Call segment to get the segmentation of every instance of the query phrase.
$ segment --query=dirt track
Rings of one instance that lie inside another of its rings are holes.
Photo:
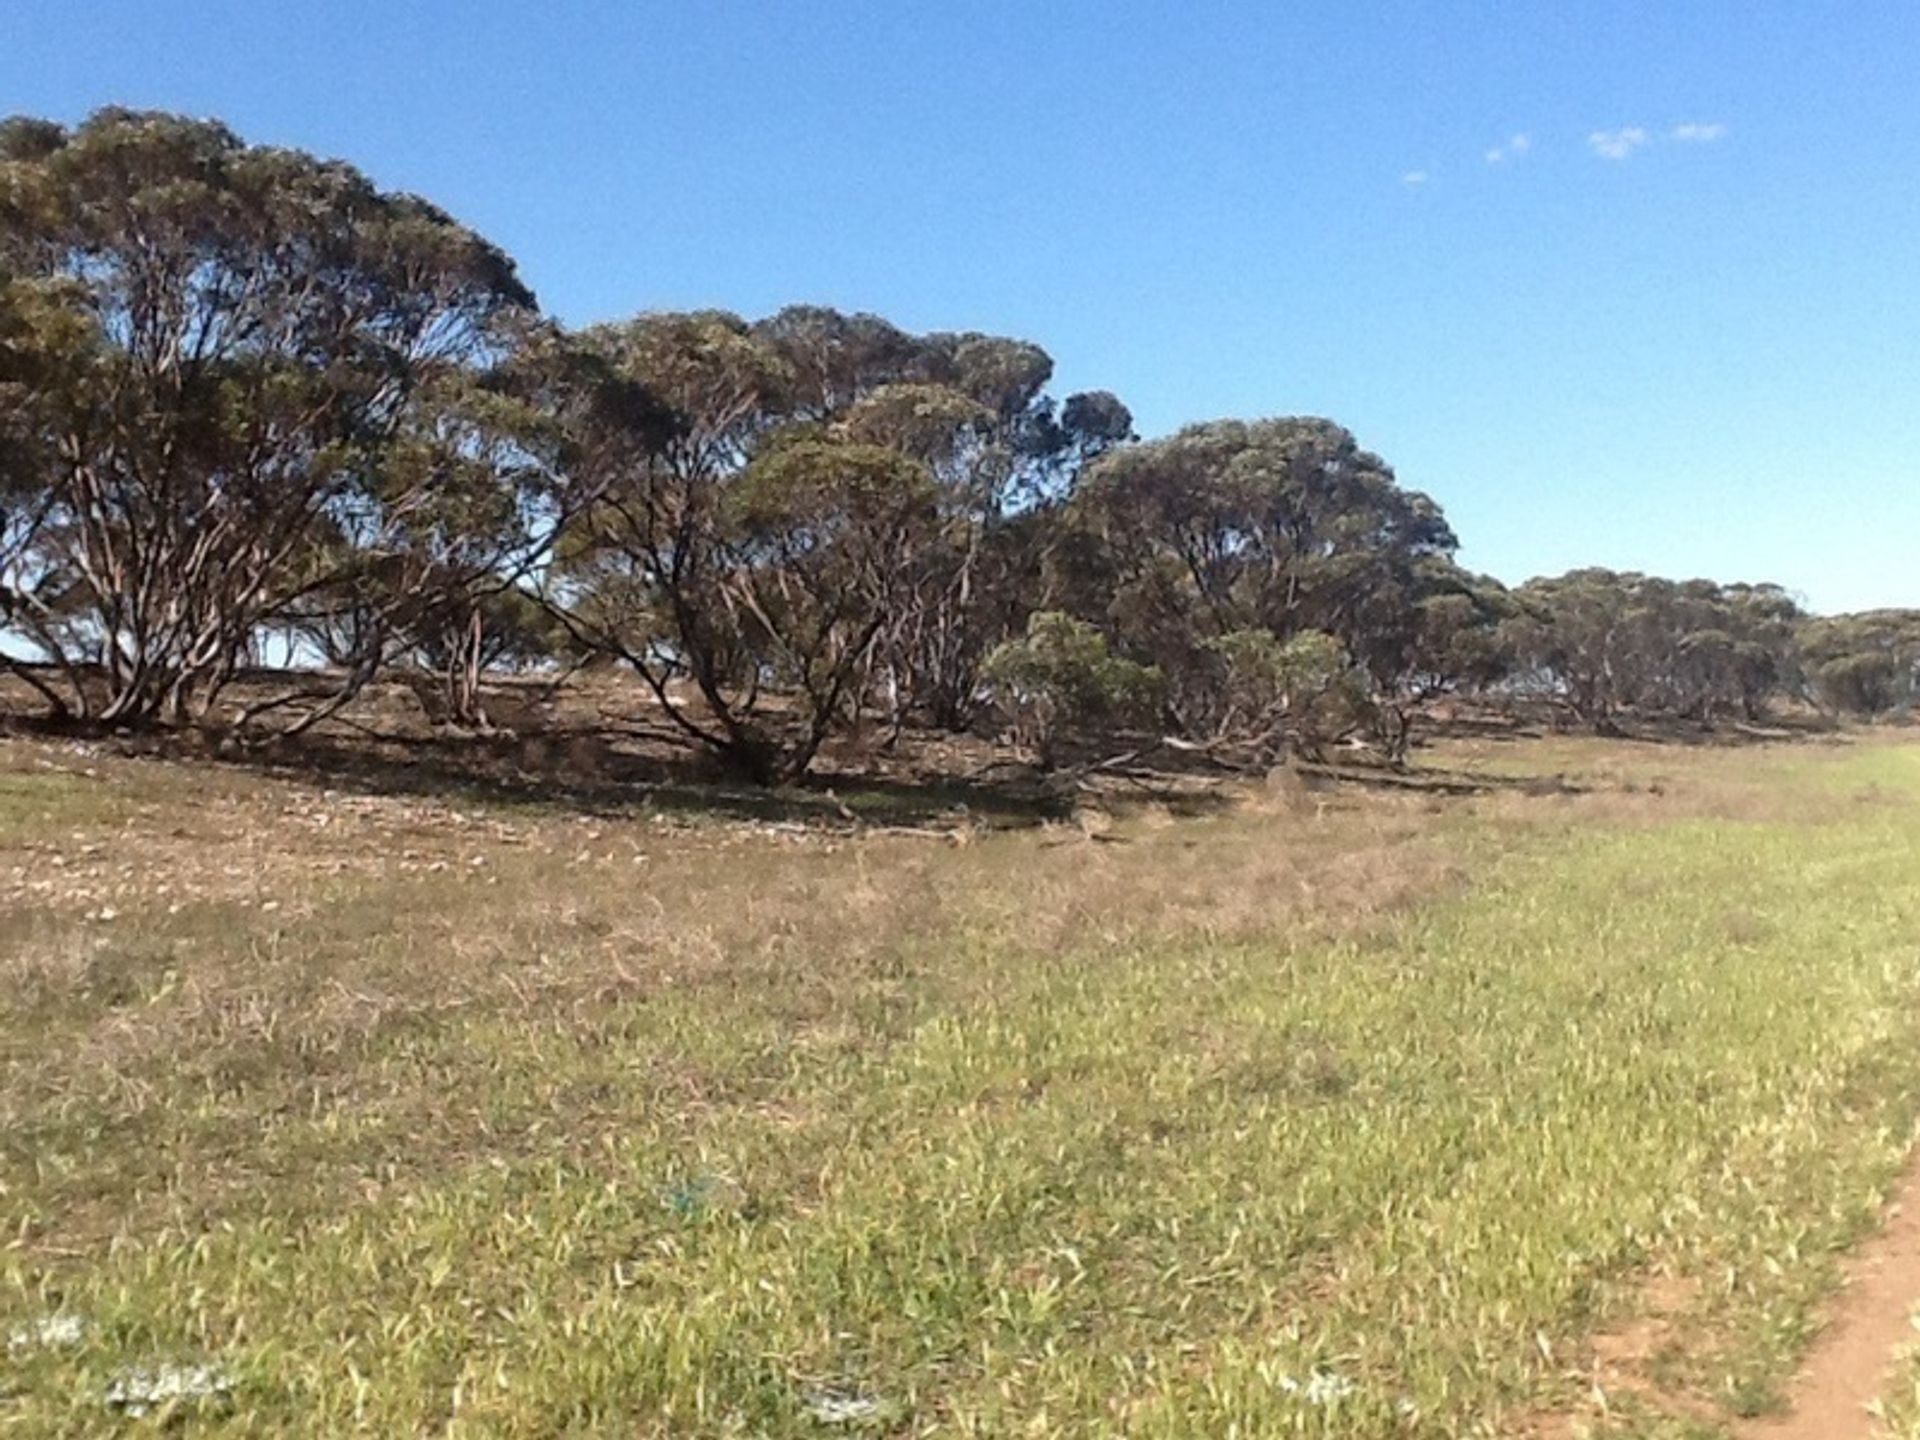
[[[1826,1325],[1788,1389],[1789,1408],[1782,1414],[1742,1423],[1733,1432],[1742,1440],[1866,1440],[1882,1431],[1870,1408],[1884,1394],[1890,1370],[1902,1348],[1915,1339],[1910,1317],[1920,1299],[1920,1169],[1910,1169],[1889,1203],[1882,1228],[1864,1242],[1846,1264],[1846,1279],[1829,1312]]]

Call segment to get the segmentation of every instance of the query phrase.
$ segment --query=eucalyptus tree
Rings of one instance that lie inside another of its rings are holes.
[[[596,497],[569,527],[549,578],[549,599],[575,642],[624,662],[646,684],[679,734],[759,784],[796,778],[855,705],[883,629],[896,613],[932,512],[932,480],[922,461],[827,419],[873,382],[848,347],[896,348],[877,322],[842,328],[827,312],[789,313],[781,324],[754,326],[727,312],[655,314],[588,331],[574,342],[603,372],[599,383],[629,386],[629,404],[570,404],[562,412],[577,482]]]
[[[1865,718],[1879,717],[1913,706],[1920,697],[1920,610],[1884,609],[1804,619],[1798,628],[1796,642],[1805,685],[1812,700],[1825,709]]]
[[[1502,626],[1520,612],[1512,593],[1494,577],[1472,573],[1444,558],[1433,556],[1416,567],[1414,597],[1408,624],[1393,655],[1398,689],[1415,703],[1458,692],[1486,692],[1506,679],[1516,660]]]
[[[61,523],[51,482],[59,464],[57,416],[50,401],[76,381],[72,371],[84,351],[84,333],[79,321],[42,288],[0,273],[0,628],[25,638],[36,633],[68,643],[40,647],[50,660],[65,661],[74,630],[83,622],[76,588],[67,572],[49,567],[43,558],[50,531]],[[62,664],[62,675],[49,679],[0,644],[0,663],[39,693],[53,715],[64,718],[72,712],[68,694],[78,694],[84,679],[70,662]]]
[[[779,438],[747,467],[727,498],[726,533],[742,562],[730,570],[720,592],[733,627],[747,638],[763,673],[798,705],[800,722],[780,754],[755,766],[755,778],[793,778],[804,772],[836,724],[852,718],[883,632],[911,596],[912,557],[924,550],[935,521],[936,484],[924,463],[895,449],[834,433],[801,431]]]
[[[568,531],[548,591],[576,642],[624,661],[650,688],[681,735],[757,781],[800,774],[836,724],[852,722],[878,686],[898,723],[914,706],[939,723],[963,724],[979,695],[978,667],[994,643],[1017,631],[1031,605],[1031,567],[1015,563],[1016,516],[1033,511],[1072,469],[1074,453],[1095,451],[1126,418],[1116,401],[1080,400],[1072,428],[1042,391],[1052,365],[1036,346],[977,334],[910,336],[877,317],[797,306],[755,323],[724,312],[656,314],[586,332],[572,343],[672,418],[664,434],[561,406],[577,480],[597,498]]]
[[[1437,505],[1424,495],[1400,488],[1385,461],[1359,447],[1351,433],[1323,418],[1281,418],[1255,421],[1225,420],[1190,426],[1163,440],[1115,448],[1087,468],[1072,502],[1073,518],[1088,538],[1078,555],[1095,573],[1080,580],[1080,593],[1124,653],[1155,664],[1167,675],[1170,716],[1191,734],[1214,734],[1228,704],[1229,678],[1218,641],[1235,634],[1263,632],[1282,645],[1305,631],[1325,634],[1363,666],[1406,629],[1418,594],[1416,575],[1423,562],[1450,554],[1456,542]]]
[[[290,729],[304,728],[342,708],[374,676],[390,666],[425,663],[440,671],[446,698],[438,713],[463,724],[487,725],[478,682],[489,665],[515,654],[534,659],[544,647],[530,609],[540,609],[531,592],[571,518],[593,500],[589,477],[565,465],[562,436],[551,412],[553,338],[535,334],[497,366],[483,373],[455,372],[425,383],[369,465],[367,493],[329,507],[291,558],[288,597],[277,618],[291,633],[313,644],[339,672],[325,698],[316,704],[293,695],[265,698],[241,713],[248,720],[295,702],[303,705]]]
[[[0,267],[9,277],[11,371],[32,373],[24,447],[37,458],[10,504],[4,587],[8,624],[60,667],[62,707],[106,723],[193,719],[211,705],[262,631],[292,620],[311,597],[376,574],[397,550],[430,551],[437,568],[496,571],[500,542],[474,547],[462,533],[475,509],[510,529],[520,502],[518,463],[492,474],[474,447],[474,376],[502,360],[534,303],[505,254],[421,199],[381,191],[351,167],[291,150],[248,145],[217,123],[110,109],[73,128],[19,118],[0,127]],[[357,683],[388,653],[412,599],[377,616],[347,683]]]
[[[1002,566],[1004,547],[996,543],[1004,510],[1004,489],[1014,470],[992,410],[956,388],[922,381],[894,383],[875,389],[848,408],[840,422],[844,433],[860,442],[887,447],[919,463],[934,482],[935,522],[915,552],[894,557],[904,585],[875,646],[868,690],[879,690],[896,734],[917,705],[934,724],[960,729],[969,717],[977,686],[977,666],[999,630],[1000,609],[1023,606]]]
[[[1208,732],[1204,736],[1215,759],[1264,766],[1296,754],[1312,759],[1324,759],[1326,747],[1377,723],[1379,713],[1370,679],[1338,639],[1320,630],[1302,630],[1283,640],[1270,629],[1241,629],[1208,639],[1204,646],[1214,664],[1209,675]]]
[[[1675,699],[1682,714],[1709,722],[1731,712],[1749,721],[1762,719],[1771,700],[1800,686],[1796,635],[1804,614],[1797,601],[1781,587],[1770,583],[1715,585],[1711,582],[1690,582],[1689,626],[1676,669]]]
[[[731,615],[723,593],[737,560],[728,529],[727,492],[763,438],[786,421],[791,370],[769,343],[734,314],[704,311],[642,315],[624,323],[597,326],[569,340],[577,357],[572,384],[558,399],[571,468],[596,497],[564,534],[547,578],[546,595],[575,644],[621,661],[645,683],[676,730],[744,774],[770,779],[778,748],[761,718],[765,668]]]
[[[1414,725],[1424,706],[1439,697],[1462,692],[1484,693],[1507,679],[1515,663],[1509,623],[1521,612],[1510,592],[1494,578],[1466,571],[1447,556],[1435,554],[1422,557],[1384,592],[1369,602],[1368,613],[1375,622],[1366,628],[1358,660],[1368,676],[1375,701],[1372,712],[1374,734],[1390,762],[1403,762],[1412,742]]]
[[[1048,571],[1051,546],[1059,535],[1054,516],[1085,463],[1132,437],[1131,414],[1108,392],[1077,393],[1058,403],[1044,391],[1054,369],[1048,353],[1030,342],[975,333],[924,336],[918,362],[899,381],[873,389],[848,407],[842,420],[849,432],[913,455],[934,475],[939,522],[915,558],[908,595],[887,629],[880,655],[896,730],[911,706],[934,726],[959,731],[972,721],[982,696],[980,668],[992,647],[1020,634],[1030,612],[1049,603],[1037,584]]]
[[[935,351],[926,342],[903,331],[881,317],[867,313],[848,314],[822,305],[793,305],[750,325],[751,336],[779,359],[786,376],[785,406],[794,419],[824,422],[838,416],[871,391],[887,384],[929,379],[938,360]]]
[[[1768,699],[1790,687],[1796,664],[1794,637],[1801,613],[1792,598],[1776,585],[1720,585],[1704,579],[1680,582],[1638,573],[1589,568],[1530,581],[1513,593],[1519,611],[1506,627],[1524,679],[1565,705],[1575,717],[1602,732],[1616,731],[1622,715],[1670,716],[1709,724],[1729,712],[1758,719]]]
[[[421,626],[415,645],[404,661],[418,693],[434,695],[428,715],[460,725],[486,730],[494,728],[496,717],[483,695],[483,682],[490,674],[544,671],[571,657],[565,635],[536,595],[515,584],[481,589],[467,585],[454,591],[456,603],[441,606],[437,626]],[[571,672],[560,668],[548,680],[552,689]]]
[[[1638,614],[1647,577],[1593,566],[1557,576],[1532,579],[1515,593],[1521,608],[1509,627],[1510,640],[1525,672],[1525,683],[1557,699],[1578,719],[1601,733],[1616,733],[1618,712],[1634,707],[1640,694],[1638,647],[1642,640]]]

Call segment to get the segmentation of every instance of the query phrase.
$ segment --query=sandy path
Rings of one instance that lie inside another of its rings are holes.
[[[1867,1408],[1885,1393],[1891,1367],[1901,1349],[1917,1339],[1909,1319],[1920,1300],[1920,1169],[1910,1169],[1888,1205],[1882,1228],[1867,1239],[1845,1263],[1845,1282],[1828,1313],[1827,1322],[1787,1390],[1788,1410],[1776,1416],[1742,1422],[1733,1428],[1738,1440],[1869,1440],[1883,1431]]]

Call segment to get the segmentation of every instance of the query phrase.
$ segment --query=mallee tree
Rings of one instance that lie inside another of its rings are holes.
[[[423,200],[381,192],[350,167],[287,150],[248,146],[219,124],[109,109],[73,129],[19,119],[0,127],[0,271],[6,275],[6,367],[15,384],[30,375],[31,402],[15,413],[11,447],[31,458],[9,473],[4,588],[8,623],[54,661],[62,685],[39,682],[57,708],[112,724],[193,720],[214,702],[258,633],[288,620],[304,597],[331,586],[401,530],[442,527],[449,500],[444,471],[418,463],[408,440],[434,431],[433,408],[503,354],[535,305],[506,256]]]
[[[1421,706],[1442,693],[1543,697],[1579,723],[1606,730],[1652,715],[1707,725],[1759,718],[1777,698],[1803,695],[1831,712],[1886,715],[1920,695],[1920,635],[1907,611],[1811,620],[1782,589],[1585,570],[1508,589],[1455,563],[1457,540],[1441,509],[1332,419],[1218,419],[1141,442],[1126,404],[1100,389],[1054,397],[1052,357],[1032,341],[965,330],[912,334],[878,316],[799,304],[754,321],[720,309],[648,314],[571,332],[542,316],[508,256],[425,200],[382,191],[347,164],[244,142],[217,122],[106,109],[74,128],[22,117],[0,125],[0,658],[58,722],[131,727],[220,722],[283,733],[317,724],[382,675],[407,673],[438,722],[484,727],[487,668],[612,660],[637,678],[674,735],[730,772],[767,785],[801,777],[836,733],[882,719],[890,743],[909,722],[956,732],[999,722],[1048,761],[1129,730],[1129,745],[1174,738],[1227,764],[1264,764],[1354,738],[1402,761]],[[310,671],[300,682],[220,708],[237,673],[270,652]]]

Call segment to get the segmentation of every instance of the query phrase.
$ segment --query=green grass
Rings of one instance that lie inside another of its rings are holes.
[[[1882,1430],[1889,1440],[1916,1440],[1920,1435],[1920,1336],[1916,1336],[1916,1343],[1900,1361],[1881,1408]],[[1916,1317],[1916,1329],[1920,1329],[1920,1317]]]
[[[750,836],[680,857],[610,821],[590,844],[648,848],[648,864],[581,863],[562,843],[484,848],[489,883],[464,870],[302,877],[274,913],[231,898],[139,910],[116,928],[24,904],[0,1037],[6,1087],[0,1108],[0,1330],[58,1313],[85,1317],[82,1339],[0,1359],[0,1434],[78,1436],[176,1423],[187,1434],[1196,1436],[1488,1436],[1574,1410],[1623,1434],[1713,1433],[1650,1390],[1592,1411],[1589,1342],[1637,1314],[1656,1275],[1687,1297],[1658,1379],[1723,1416],[1765,1408],[1790,1370],[1840,1251],[1870,1223],[1920,1113],[1920,750],[1658,756],[1663,772],[1706,774],[1712,795],[1591,813],[1566,800],[1331,815],[1317,824],[1279,811],[1122,826],[1131,848],[1006,835],[960,850],[919,842],[781,852]],[[169,1362],[223,1366],[231,1393],[127,1421],[100,1398],[118,1371]],[[73,793],[84,819],[115,823],[97,792]],[[166,798],[166,772],[141,770],[140,803]],[[1390,881],[1420,875],[1418,904]]]

